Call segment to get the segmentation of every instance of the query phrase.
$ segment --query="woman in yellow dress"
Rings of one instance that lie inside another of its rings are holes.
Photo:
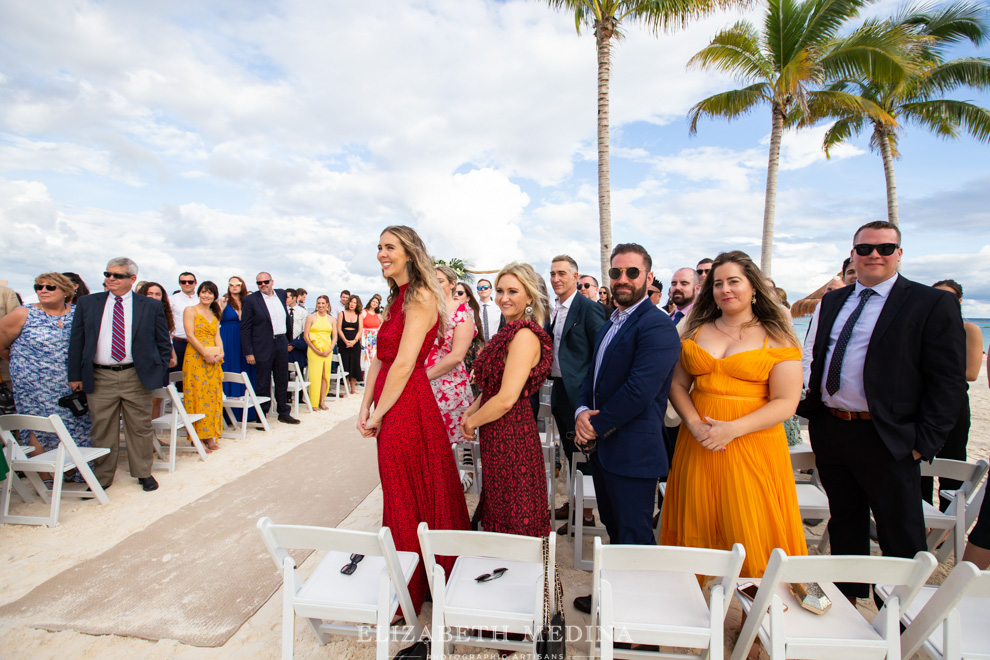
[[[222,432],[223,345],[219,330],[219,319],[221,312],[218,302],[218,288],[211,281],[203,281],[196,292],[200,299],[196,305],[186,308],[183,313],[183,323],[188,341],[183,364],[183,378],[184,406],[189,414],[205,414],[204,418],[194,423],[195,431],[209,452],[220,448],[217,441]]]
[[[319,401],[318,410],[328,410],[324,400],[328,390],[331,373],[332,352],[336,341],[335,334],[335,326],[328,313],[330,306],[329,297],[322,295],[317,298],[316,311],[307,317],[304,333],[304,338],[308,346],[308,376],[310,381],[309,392],[311,402]]]
[[[660,543],[667,545],[727,549],[739,541],[747,550],[742,572],[745,577],[761,577],[772,549],[780,547],[789,555],[808,554],[783,422],[795,413],[802,387],[801,350],[790,323],[763,274],[744,252],[720,253],[704,283],[682,334],[682,354],[674,373],[669,398],[682,420],[664,499]]]

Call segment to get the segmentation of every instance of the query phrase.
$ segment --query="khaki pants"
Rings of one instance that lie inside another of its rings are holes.
[[[95,368],[94,373],[95,385],[92,393],[87,396],[92,424],[91,438],[93,447],[110,449],[110,454],[95,460],[94,474],[105,489],[112,484],[118,461],[120,419],[123,419],[130,475],[135,478],[150,477],[153,462],[152,393],[143,386],[134,368],[118,371]]]

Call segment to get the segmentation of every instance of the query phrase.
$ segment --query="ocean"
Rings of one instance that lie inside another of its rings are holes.
[[[981,329],[983,337],[984,347],[983,346],[984,353],[990,352],[990,319],[984,318],[967,318],[966,320],[975,324]],[[803,340],[806,335],[811,318],[811,315],[794,321],[794,327],[799,339]]]

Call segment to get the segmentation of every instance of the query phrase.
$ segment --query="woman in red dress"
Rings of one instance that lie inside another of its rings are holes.
[[[377,355],[368,371],[357,427],[364,437],[377,437],[378,463],[384,499],[382,525],[389,527],[398,550],[421,553],[416,530],[419,522],[426,522],[431,529],[467,530],[470,523],[462,488],[443,421],[426,374],[424,363],[446,313],[432,262],[421,239],[412,228],[401,226],[391,226],[381,233],[377,257],[390,287],[388,302],[378,337]],[[417,613],[429,590],[422,559],[408,588]],[[455,558],[437,558],[449,575]]]
[[[506,325],[493,336],[474,363],[475,380],[481,385],[482,395],[464,414],[461,428],[465,436],[473,438],[479,428],[482,462],[484,467],[482,491],[479,503],[480,523],[485,531],[544,537],[551,532],[543,455],[537,427],[529,397],[538,391],[550,373],[553,354],[551,337],[541,328],[546,316],[546,297],[539,289],[538,276],[530,265],[515,262],[502,269],[495,281],[496,301],[506,320]]]

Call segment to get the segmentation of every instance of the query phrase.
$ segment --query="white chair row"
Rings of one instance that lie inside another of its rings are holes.
[[[47,417],[24,415],[0,415],[0,439],[10,471],[0,491],[0,523],[10,523],[44,525],[55,527],[58,522],[62,497],[79,498],[94,498],[102,504],[109,504],[109,499],[87,463],[110,453],[110,448],[80,447],[76,445],[60,417],[54,414]],[[11,492],[14,488],[26,503],[33,503],[33,497],[17,476],[17,472],[21,472],[44,502],[50,504],[48,516],[11,515],[10,510]],[[22,447],[14,436],[20,430],[53,433],[57,435],[59,442],[58,448],[36,456],[29,456],[33,448]],[[88,491],[63,488],[63,474],[75,468],[83,478],[88,487]],[[54,478],[51,490],[47,487],[39,476],[38,472],[52,474]]]

